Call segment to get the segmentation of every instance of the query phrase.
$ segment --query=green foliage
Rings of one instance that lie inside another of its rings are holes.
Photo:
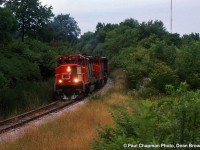
[[[78,43],[77,46],[81,53],[84,54],[91,55],[94,51],[94,50],[98,43],[97,44],[97,40],[94,33],[90,32],[88,32],[84,33],[81,37],[81,38]]]
[[[49,22],[51,17],[53,17],[52,8],[53,7],[42,6],[39,0],[10,0],[6,2],[6,7],[10,9],[14,14],[18,22],[20,30],[21,37],[23,42],[24,40],[25,35],[36,37],[37,34],[42,27]]]
[[[150,50],[152,51],[153,58],[154,56],[155,58],[160,60],[161,61],[165,62],[166,64],[172,68],[174,68],[176,56],[177,56],[177,52],[175,46],[171,46],[167,45],[164,41],[157,41],[156,43],[152,45]]]
[[[198,89],[200,86],[200,66],[199,68],[200,60],[199,61],[200,53],[200,42],[194,42],[189,45],[182,47],[182,48],[178,55],[176,62],[177,71],[179,76],[181,80],[181,81],[185,81],[190,85],[192,89]]]
[[[16,29],[17,23],[17,22],[12,14],[12,13],[9,9],[5,8],[1,8],[0,6],[0,21],[1,19],[0,24],[0,45],[1,43],[5,43],[9,44],[7,43],[11,40],[12,36],[12,32],[13,34]]]
[[[151,71],[150,76],[152,83],[151,81],[151,85],[157,89],[161,92],[165,92],[165,85],[171,84],[173,85],[177,85],[178,79],[178,77],[172,69],[164,63],[159,61],[158,61],[154,63],[154,66],[152,70]]]
[[[128,84],[129,88],[138,90],[139,95],[148,95],[161,93],[165,93],[165,85],[172,84],[170,85],[177,86],[181,80],[181,82],[186,81],[192,89],[198,89],[200,84],[199,71],[198,67],[200,63],[198,57],[199,59],[199,34],[195,33],[188,35],[184,35],[181,39],[179,34],[171,34],[167,32],[162,22],[157,20],[153,21],[138,23],[138,21],[133,19],[127,19],[117,25],[98,23],[94,34],[90,32],[81,37],[79,47],[82,52],[87,54],[104,55],[111,59],[111,68],[120,67],[126,70]],[[143,87],[143,81],[147,79],[151,81]]]
[[[48,80],[50,81],[40,82],[29,82],[21,83],[17,85],[14,88],[0,89],[0,119],[1,119],[14,115],[24,112],[26,110],[35,108],[44,104],[45,104],[49,103],[52,99],[53,88],[54,80]],[[1,73],[0,75],[0,85],[1,83]]]
[[[157,21],[159,20],[151,21],[153,20],[146,22],[148,23],[143,22],[140,24],[139,29],[140,33],[139,34],[139,39],[141,40],[146,38],[153,34],[155,34],[160,40],[164,39],[167,33],[163,23],[162,21]]]
[[[106,48],[113,53],[115,52],[119,52],[120,49],[132,46],[135,46],[138,39],[138,37],[137,35],[139,34],[137,29],[129,27],[130,26],[120,26],[116,28],[108,33],[106,39],[105,43],[104,43]]]
[[[58,55],[63,55],[75,53],[79,53],[74,48],[74,40],[77,40],[81,30],[78,28],[77,23],[73,18],[68,15],[59,15],[56,19],[56,27],[54,22],[50,24],[50,20],[53,15],[51,5],[49,8],[47,5],[43,6],[39,0],[9,0],[7,1],[0,1],[0,5],[5,2],[4,8],[0,8],[0,84],[0,118],[4,118],[16,113],[22,112],[28,109],[47,103],[51,100],[53,91],[53,84],[50,85],[44,82],[54,75],[55,65],[55,60]],[[47,45],[47,43],[43,43],[39,40],[50,42],[53,38],[57,39],[50,44],[54,49]],[[21,42],[17,39],[21,36],[23,42]]]
[[[96,29],[95,34],[97,39],[100,43],[105,42],[106,37],[108,32],[111,31],[117,27],[117,25],[116,24],[112,24],[108,23],[109,24],[101,23],[100,22],[96,25]]]
[[[180,70],[179,68],[184,68],[177,65],[177,61],[181,55],[182,51],[180,50],[182,42],[179,34],[171,34],[167,32],[162,22],[157,20],[153,21],[139,23],[137,20],[131,19],[127,19],[117,25],[99,23],[97,24],[95,33],[89,32],[83,35],[79,41],[78,48],[84,53],[104,56],[104,55],[111,59],[110,64],[111,68],[120,67],[126,70],[127,75],[127,79],[129,88],[138,90],[139,95],[148,95],[161,93],[165,93],[165,85],[170,84],[175,86],[181,81],[186,78],[181,77]],[[192,77],[195,83],[198,78],[198,74],[196,72]],[[198,40],[197,34],[190,35],[192,39]],[[143,85],[145,79],[149,80],[148,84]],[[188,73],[184,75],[188,77]],[[193,83],[187,81],[188,84]]]
[[[24,58],[28,58],[32,63],[36,63],[39,67],[40,68],[40,72],[43,78],[51,77],[54,73],[55,65],[55,61],[56,57],[58,54],[52,49],[47,45],[41,42],[36,40],[31,39],[26,41],[25,42],[25,43],[28,47],[28,49],[25,49],[22,55]]]
[[[188,35],[183,35],[182,40],[183,45],[188,45],[196,41],[199,41],[200,40],[200,36],[199,33],[192,33]]]
[[[173,45],[178,47],[179,49],[182,44],[183,43],[179,34],[177,33],[173,33],[175,34],[169,34],[165,37],[164,41],[165,40],[167,44],[168,42],[168,45]]]
[[[37,81],[41,79],[41,77],[40,73],[39,68],[37,65],[37,64],[32,63],[26,59],[21,57],[18,55],[14,53],[11,52],[7,53],[9,52],[5,53],[2,53],[4,54],[0,56],[1,61],[0,65],[0,69],[2,73],[6,79],[8,82],[9,80],[9,86],[13,87],[14,86],[18,83],[20,83],[26,81]]]
[[[98,93],[94,93],[92,94],[88,97],[92,100],[99,100],[103,97]]]
[[[52,28],[51,33],[51,39],[59,40],[63,41],[67,41],[65,40],[72,42],[76,41],[78,37],[80,34],[80,29],[77,24],[77,23],[72,16],[71,18],[69,13],[65,15],[61,14],[59,15],[55,16],[53,21],[50,25],[49,23],[51,30]]]
[[[8,87],[7,86],[8,82],[3,73],[1,71],[0,74],[0,88]]]
[[[200,128],[199,124],[200,122],[200,91],[192,92],[194,91],[187,91],[187,84],[182,82],[178,89],[175,90],[173,95],[153,102],[149,100],[140,101],[139,109],[136,109],[134,104],[128,102],[128,106],[134,110],[134,113],[131,113],[125,109],[116,109],[112,114],[116,128],[106,127],[98,131],[100,138],[100,140],[94,142],[93,148],[98,150],[105,149],[123,149],[123,144],[125,143],[140,144],[138,143],[147,144],[154,144],[169,143],[174,144],[181,143],[179,144],[192,143],[200,143],[200,136],[199,132]]]
[[[151,90],[154,93],[153,87],[161,92],[165,92],[165,85],[170,84],[175,85],[178,81],[176,73],[167,65],[161,61],[156,60],[156,58],[152,56],[151,55],[151,51],[146,50],[148,49],[137,47],[139,48],[133,48],[131,47],[121,50],[118,56],[113,57],[112,61],[115,65],[116,66],[125,68],[127,73],[128,86],[131,88],[137,89],[139,90],[146,87],[151,87],[145,90],[146,93],[148,89],[148,94]],[[143,82],[147,79],[149,79],[148,83]]]
[[[0,50],[1,55],[0,56],[1,61],[0,65],[1,75],[1,82],[2,82],[1,86],[5,84],[5,87],[12,87],[19,83],[26,81],[39,81],[43,78],[44,79],[46,79],[54,74],[55,64],[55,59],[57,55],[50,47],[45,44],[35,40],[25,40],[27,41],[23,43],[19,41],[16,41],[9,45],[3,49]]]

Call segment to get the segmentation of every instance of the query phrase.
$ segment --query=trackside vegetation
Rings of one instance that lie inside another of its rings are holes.
[[[187,86],[186,83],[181,83],[180,87],[174,91],[167,97],[152,100],[148,99],[144,100],[138,100],[140,101],[137,106],[134,104],[134,100],[130,101],[131,100],[126,101],[129,109],[125,107],[112,111],[112,115],[114,122],[114,128],[110,126],[106,126],[103,130],[102,128],[98,129],[98,133],[101,140],[97,139],[96,140],[93,145],[93,149],[97,150],[110,149],[114,149],[119,150],[127,148],[122,146],[126,143],[136,144],[140,144],[140,143],[149,145],[150,144],[158,145],[170,143],[176,145],[177,143],[181,144],[194,143],[192,144],[199,143],[200,139],[199,131],[200,129],[199,122],[200,124],[200,115],[199,117],[200,109],[200,91],[193,92],[186,89]],[[170,93],[171,92],[171,85],[169,89]],[[161,149],[165,149],[164,147]]]
[[[77,53],[73,48],[80,33],[80,30],[75,20],[68,14],[63,14],[55,16],[52,12],[52,7],[47,5],[43,6],[39,0],[27,1],[9,0],[7,1],[1,1],[0,12],[0,89],[0,120],[4,119],[13,115],[15,115],[34,108],[52,101],[54,82],[54,77],[55,61],[57,57],[64,54]],[[65,30],[66,34],[62,34]]]
[[[98,53],[107,55],[111,60],[110,69],[118,68],[122,68],[126,74],[126,87],[129,92],[134,98],[131,98],[133,102],[129,102],[130,111],[126,108],[116,109],[112,114],[115,126],[114,128],[107,126],[106,128],[97,130],[101,140],[97,139],[94,143],[94,149],[123,149],[123,143],[136,143],[151,144],[170,143],[174,144],[178,143],[183,144],[200,142],[199,125],[200,118],[199,113],[199,101],[200,103],[199,86],[200,72],[199,67],[200,63],[198,58],[200,54],[200,38],[198,33],[194,33],[180,37],[177,33],[171,34],[167,32],[162,22],[160,21],[152,21],[139,23],[137,20],[132,19],[128,19],[116,25],[99,23],[95,32],[96,38],[102,42],[93,49]],[[135,105],[134,101],[136,98],[139,102],[139,105]]]
[[[121,92],[121,90],[125,86],[123,85],[124,81],[122,77],[124,72],[117,71],[118,77],[120,76],[120,80],[114,83],[115,86],[110,86],[104,89],[101,93],[95,95],[99,96],[92,96],[88,97],[89,101],[83,104],[76,105],[76,107],[70,108],[67,112],[63,113],[60,117],[57,117],[52,120],[50,119],[47,123],[40,126],[30,125],[26,131],[17,139],[12,141],[1,141],[0,144],[1,150],[26,149],[32,150],[45,149],[52,150],[59,149],[65,149],[69,150],[74,149],[87,150],[92,149],[92,145],[94,138],[98,136],[98,133],[96,131],[97,128],[103,128],[108,125],[113,126],[113,121],[110,113],[109,112],[110,110],[119,109],[122,107],[126,107],[125,103],[128,98],[126,94]]]
[[[91,148],[91,136],[89,144],[85,148],[102,149],[123,149],[123,143],[137,143],[150,144],[169,143],[173,144],[178,143],[183,144],[192,143],[196,144],[200,143],[200,89],[200,37],[199,33],[193,33],[186,35],[180,35],[177,33],[169,33],[162,22],[158,20],[151,20],[147,22],[139,22],[132,18],[128,18],[117,24],[105,23],[98,22],[95,32],[87,32],[80,35],[81,32],[75,19],[68,14],[53,15],[51,6],[44,6],[37,0],[28,1],[16,0],[9,0],[7,1],[0,1],[0,43],[0,120],[4,119],[14,115],[50,102],[52,99],[54,78],[55,60],[58,56],[77,53],[91,55],[106,56],[109,60],[109,66],[110,72],[114,71],[113,80],[114,82],[114,94],[110,90],[107,95],[92,94],[89,98],[95,104],[108,101],[113,109],[109,109],[111,116],[108,122],[109,126],[95,127],[99,133],[95,132],[91,135],[96,137]],[[120,100],[124,101],[122,105],[117,105]],[[91,114],[88,119],[94,121]],[[124,75],[123,78],[119,76],[121,72]],[[69,137],[65,134],[63,138]],[[123,84],[116,84],[123,81]],[[90,131],[87,125],[87,131]],[[120,71],[116,72],[119,67]],[[114,99],[116,99],[116,106]]]

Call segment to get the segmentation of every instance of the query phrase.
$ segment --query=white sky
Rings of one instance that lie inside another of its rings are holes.
[[[98,22],[111,23],[120,23],[126,19],[131,18],[138,20],[141,24],[142,20],[146,22],[152,20],[161,20],[164,24],[168,31],[170,32],[170,6],[171,0],[40,0],[43,5],[52,6],[53,8],[53,13],[56,15],[61,14],[68,14],[76,20],[81,30],[81,35],[85,32],[90,31],[94,32]],[[187,34],[194,32],[200,33],[200,0],[173,0],[173,33],[177,32],[182,35]]]

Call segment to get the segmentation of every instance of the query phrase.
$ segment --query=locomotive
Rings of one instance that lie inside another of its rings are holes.
[[[55,95],[54,95],[56,99],[77,99],[84,95],[84,96],[87,95],[92,92],[96,89],[103,86],[107,81],[108,75],[108,61],[106,57],[94,56],[84,56],[80,54],[76,54],[72,55],[62,56],[56,59],[57,65],[55,71]]]

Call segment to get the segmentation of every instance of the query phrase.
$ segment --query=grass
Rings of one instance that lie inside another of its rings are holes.
[[[30,83],[22,83],[14,88],[6,89],[0,89],[0,120],[5,119],[7,118],[26,111],[27,110],[32,109],[34,108],[48,103],[52,100],[53,96],[53,78],[52,80],[40,82]]]
[[[39,127],[31,127],[25,135],[18,139],[12,142],[2,143],[1,142],[0,146],[2,150],[22,150],[27,149],[32,150],[36,150],[40,149],[45,150],[45,149],[52,150],[58,149],[65,150],[86,150],[91,149],[94,138],[98,137],[96,128],[103,127],[107,125],[114,126],[114,124],[110,113],[108,112],[113,109],[127,105],[125,103],[129,97],[129,96],[120,92],[123,87],[124,82],[121,81],[123,76],[120,72],[115,72],[116,74],[121,75],[121,80],[115,80],[115,86],[106,92],[99,95],[95,96],[87,103],[78,107],[77,110],[68,112],[59,118],[58,118],[53,121]]]

